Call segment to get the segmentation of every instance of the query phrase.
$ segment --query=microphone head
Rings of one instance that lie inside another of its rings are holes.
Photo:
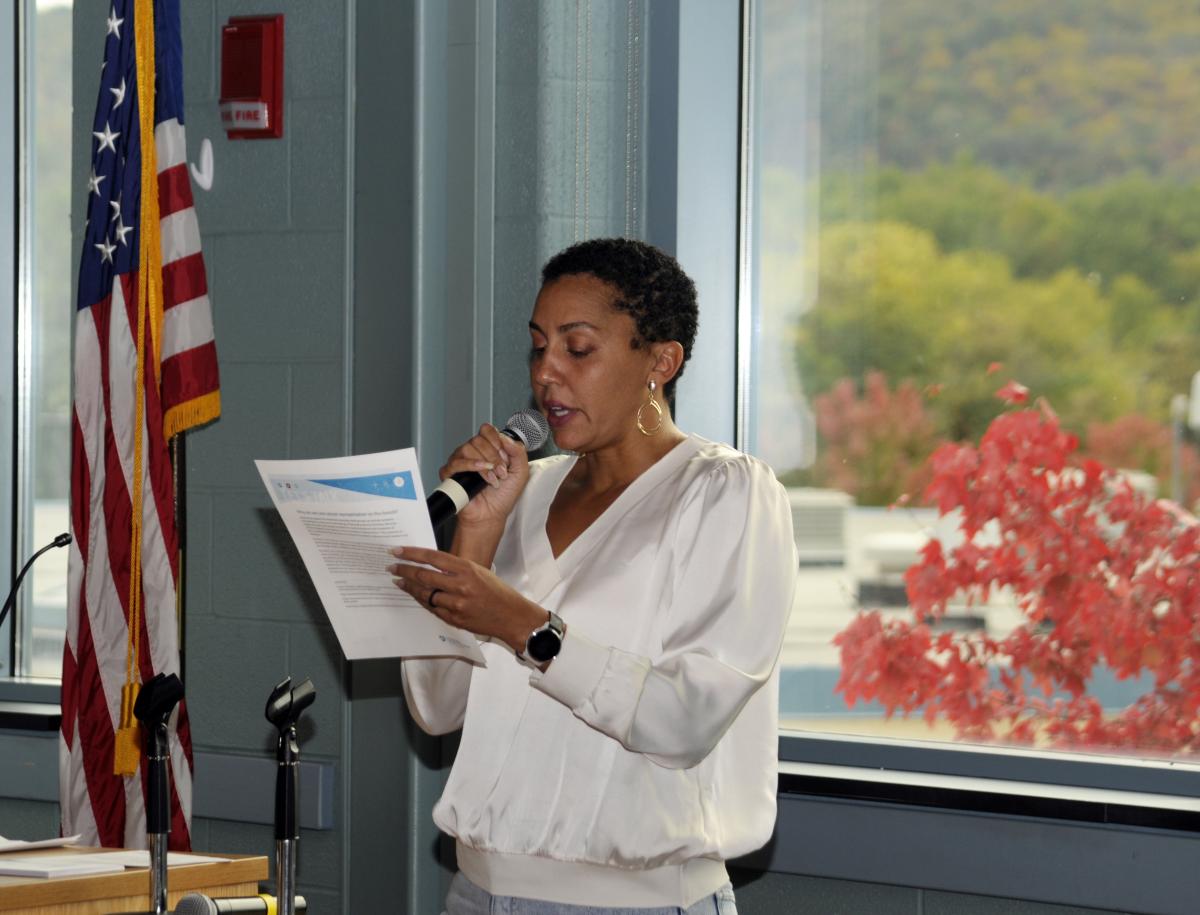
[[[525,409],[512,414],[505,424],[505,430],[513,433],[523,444],[528,452],[536,451],[544,445],[549,435],[549,426],[545,417],[535,409]]]
[[[201,893],[193,892],[182,897],[178,902],[174,910],[175,915],[218,915],[218,908],[211,898]]]

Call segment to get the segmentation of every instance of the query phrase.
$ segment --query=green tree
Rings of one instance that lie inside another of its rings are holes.
[[[1111,419],[1131,411],[1136,399],[1136,380],[1150,377],[1141,351],[1123,351],[1113,347],[1113,302],[1078,272],[1065,270],[1046,280],[1024,280],[1014,277],[1004,257],[977,251],[943,254],[930,233],[897,223],[848,223],[824,228],[818,252],[817,303],[801,318],[797,330],[797,363],[806,391],[813,395],[830,389],[845,377],[861,383],[869,371],[881,371],[896,383],[908,380],[937,394],[931,405],[941,435],[956,441],[978,436],[996,414],[995,379],[988,377],[989,365],[1002,362],[1005,374],[1020,378],[1060,405],[1066,426],[1081,429],[1088,421]]]

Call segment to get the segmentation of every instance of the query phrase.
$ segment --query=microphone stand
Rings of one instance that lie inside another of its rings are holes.
[[[309,678],[293,689],[290,676],[273,688],[267,702],[265,716],[278,730],[277,759],[278,766],[275,790],[275,824],[277,893],[278,915],[296,915],[296,851],[300,836],[296,808],[299,754],[296,725],[302,712],[315,700],[315,688]]]
[[[65,532],[55,537],[53,541],[35,552],[26,562],[14,580],[7,598],[0,612],[0,626],[2,626],[6,616],[13,609],[19,588],[24,577],[33,564],[42,554],[55,547],[64,547],[71,543],[72,539],[71,534]]]
[[[172,711],[183,696],[183,686],[177,675],[159,673],[142,686],[134,706],[134,714],[144,729],[149,779],[146,809],[147,838],[150,857],[150,893],[151,911],[156,915],[167,913],[167,857],[170,826],[168,764],[169,753],[167,723]]]

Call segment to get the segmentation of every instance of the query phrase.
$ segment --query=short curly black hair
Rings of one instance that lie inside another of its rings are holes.
[[[599,238],[580,242],[553,256],[543,267],[541,276],[543,286],[563,276],[585,274],[593,276],[611,285],[618,293],[612,305],[634,317],[637,335],[630,344],[639,349],[645,342],[676,341],[683,347],[684,360],[674,378],[664,386],[664,395],[670,397],[691,353],[698,327],[698,308],[695,284],[674,258],[657,247],[638,240],[623,238]]]

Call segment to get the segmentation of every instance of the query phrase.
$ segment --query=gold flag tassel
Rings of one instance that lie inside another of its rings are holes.
[[[140,766],[142,747],[140,728],[133,711],[140,686],[139,677],[140,632],[142,623],[143,599],[141,553],[142,531],[145,404],[145,368],[148,329],[157,378],[159,343],[162,322],[161,245],[155,136],[154,131],[155,54],[153,0],[135,0],[135,42],[141,154],[141,208],[139,226],[139,258],[137,302],[137,348],[135,384],[134,451],[131,508],[130,580],[126,672],[122,693],[120,723],[114,741],[114,774],[124,776],[136,775]]]

